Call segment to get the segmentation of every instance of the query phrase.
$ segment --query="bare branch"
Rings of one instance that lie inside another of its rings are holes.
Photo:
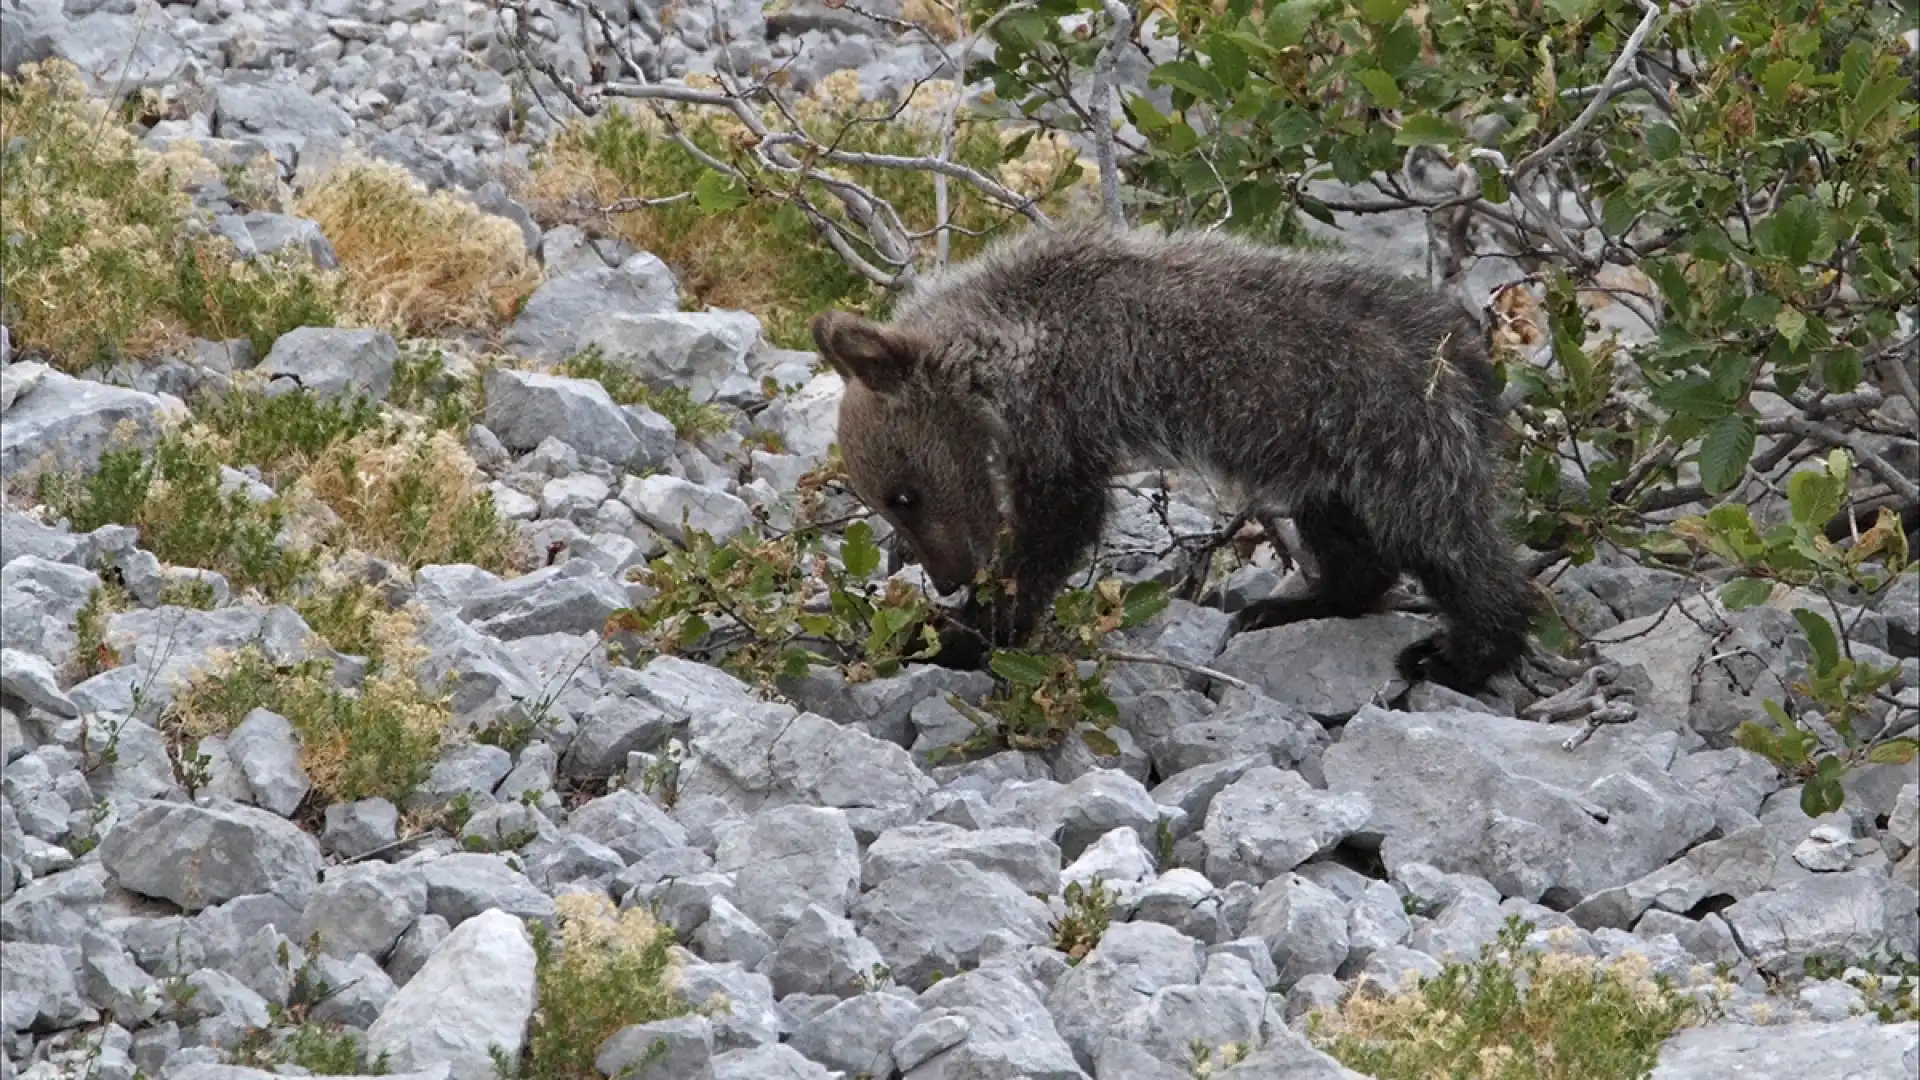
[[[1644,14],[1585,107],[1571,124],[1542,147],[1526,155],[1513,166],[1512,175],[1516,183],[1567,147],[1597,116],[1616,92],[1635,80],[1634,61],[1654,24],[1665,11],[1652,0],[1637,0]]]
[[[1164,666],[1209,678],[1243,690],[1253,691],[1258,689],[1245,681],[1212,668],[1151,654],[1110,650],[1105,650],[1099,655],[1113,661],[1148,664]]]
[[[1121,201],[1111,119],[1111,110],[1121,49],[1130,37],[1134,20],[1131,10],[1120,0],[1103,0],[1103,7],[1112,23],[1107,40],[1098,54],[1094,66],[1090,106],[1093,139],[1096,150],[1104,212],[1110,224],[1124,227],[1126,220]]]

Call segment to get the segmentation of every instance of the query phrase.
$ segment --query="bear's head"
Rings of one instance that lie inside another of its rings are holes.
[[[989,465],[992,438],[973,397],[968,376],[941,356],[934,344],[906,330],[835,310],[815,317],[809,326],[821,354],[847,382],[838,413],[838,443],[854,492],[896,530],[936,588],[944,594],[970,582],[991,557],[1003,521]]]

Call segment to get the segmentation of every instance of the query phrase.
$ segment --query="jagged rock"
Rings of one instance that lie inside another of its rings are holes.
[[[44,710],[57,717],[76,718],[80,713],[72,701],[61,691],[58,678],[51,664],[41,657],[12,648],[0,649],[0,691],[24,701],[27,705]]]
[[[90,93],[99,96],[137,92],[144,88],[170,86],[185,70],[189,57],[172,25],[172,17],[161,9],[115,11],[97,10],[82,14],[64,12],[62,3],[42,1],[10,7],[0,19],[0,35],[7,43],[0,51],[0,68],[11,76],[21,64],[57,58],[73,64]]]
[[[705,533],[719,544],[754,526],[750,507],[736,496],[663,473],[656,473],[640,479],[629,477],[621,487],[620,498],[650,528],[677,542],[686,542],[689,529]]]
[[[1400,650],[1433,632],[1434,627],[1424,618],[1392,611],[1353,619],[1308,620],[1234,636],[1212,666],[1251,683],[1271,698],[1327,719],[1344,719],[1369,704],[1398,679],[1394,663]]]
[[[554,901],[523,874],[513,869],[500,856],[477,853],[455,853],[426,861],[424,868],[427,891],[427,910],[446,919],[451,926],[458,927],[488,910],[498,910],[518,917],[551,920],[554,914]]]
[[[1130,1031],[1157,992],[1167,987],[1198,984],[1207,958],[1202,944],[1165,925],[1145,922],[1111,924],[1093,949],[1055,983],[1045,1000],[1058,1032],[1074,1050],[1081,1063],[1090,1067],[1094,1049],[1107,1038]]]
[[[858,895],[861,872],[857,840],[843,810],[786,805],[760,811],[749,826],[728,835],[716,856],[716,870],[735,876],[737,905],[746,915],[776,939],[784,936],[805,908],[816,905],[837,916],[846,914],[848,904]]]
[[[1889,948],[1911,957],[1920,953],[1920,941],[1915,941],[1920,899],[1913,888],[1867,869],[1840,873],[1816,874],[1737,902],[1721,912],[1743,950],[1761,969],[1781,975],[1799,972],[1805,960],[1814,957],[1843,963]]]
[[[788,1044],[811,1060],[851,1075],[890,1076],[894,1071],[891,1047],[911,1028],[921,1010],[913,1001],[894,993],[873,992],[844,1000],[798,1026]]]
[[[662,850],[684,846],[688,839],[686,829],[644,796],[631,790],[619,790],[586,803],[574,811],[568,821],[569,832],[605,845],[630,863]]]
[[[712,1080],[836,1080],[836,1076],[820,1065],[804,1058],[799,1052],[783,1043],[749,1048],[736,1049],[715,1056],[711,1062]]]
[[[920,995],[921,1019],[891,1048],[896,1066],[910,1080],[1088,1080],[1039,997],[1025,979],[1001,967],[949,975]]]
[[[78,614],[102,582],[98,575],[84,567],[57,562],[29,554],[10,559],[0,571],[0,632],[8,647],[59,666],[69,660],[77,643],[74,627]],[[76,686],[68,691],[69,697],[78,690]]]
[[[1279,975],[1277,987],[1284,990],[1309,974],[1334,974],[1346,960],[1350,949],[1348,908],[1336,895],[1293,872],[1270,880],[1258,894],[1248,915],[1247,934],[1259,937],[1267,944],[1270,957]]]
[[[1258,885],[1337,845],[1368,822],[1372,807],[1364,795],[1327,792],[1314,789],[1296,773],[1262,765],[1225,787],[1212,801],[1200,837],[1206,851],[1207,876],[1220,884],[1240,879]]]
[[[226,740],[227,753],[243,777],[256,805],[288,818],[299,806],[310,789],[310,782],[299,762],[300,738],[287,718],[262,708],[255,708],[249,712]]]
[[[1850,1080],[1871,1076],[1910,1076],[1920,1064],[1920,1023],[1910,1020],[1889,1025],[1868,1014],[1837,1021],[1795,1021],[1765,1027],[1735,1022],[1684,1029],[1665,1042],[1648,1080],[1709,1080],[1738,1075],[1765,1075],[1810,1080]]]
[[[34,519],[10,509],[0,509],[0,567],[22,556],[32,556],[49,562],[83,566],[91,555],[93,546],[90,536],[44,525]],[[0,413],[11,403],[10,399],[0,396]],[[11,375],[15,369],[7,369],[2,375]]]
[[[0,971],[4,972],[6,993],[0,996],[0,1029],[9,1035],[23,1031],[51,1032],[70,1027],[86,1019],[91,1011],[74,980],[73,971],[78,965],[65,948],[56,945],[9,942],[6,948],[0,951]]]
[[[386,958],[402,935],[427,909],[428,891],[424,872],[417,866],[384,864],[375,862],[340,866],[329,872],[304,910],[301,941],[318,933],[323,954],[347,960],[360,953],[378,960]]]
[[[675,717],[648,703],[620,693],[606,693],[594,702],[579,718],[577,727],[560,767],[567,776],[594,778],[611,776],[623,770],[630,752],[654,750],[679,727]]]
[[[333,398],[352,393],[383,400],[391,389],[399,348],[391,335],[380,330],[303,327],[282,334],[256,369],[269,379],[268,393],[298,388],[323,398]]]
[[[147,696],[166,699],[179,682],[210,667],[213,656],[233,653],[251,644],[272,664],[286,667],[312,658],[312,632],[293,607],[278,605],[233,607],[210,611],[172,606],[114,614],[107,622],[106,640],[117,651],[129,677],[138,677],[136,685],[151,687]]]
[[[598,382],[501,368],[490,369],[485,382],[487,401],[483,422],[509,450],[530,450],[549,437],[556,437],[579,452],[617,464],[629,461],[640,448],[640,442],[631,432],[618,406]]]
[[[495,1047],[512,1061],[518,1058],[535,1002],[535,955],[525,928],[515,916],[496,908],[469,917],[434,950],[424,966],[397,991],[367,1033],[365,1044],[369,1055],[388,1054],[390,1067],[396,1071],[423,1069],[442,1063],[450,1066],[450,1080],[491,1080],[495,1071],[490,1053]]]
[[[1048,940],[1049,913],[1045,907],[1001,875],[985,872],[966,862],[952,861],[914,868],[888,880],[858,898],[852,906],[852,917],[861,934],[876,946],[897,980],[920,991],[932,984],[935,971],[951,974],[975,967],[987,936],[1002,932],[1023,943],[1036,944]]]
[[[670,270],[651,256],[637,256],[618,267],[608,266],[595,255],[589,256],[596,265],[583,263],[556,273],[549,259],[550,275],[527,299],[502,340],[509,349],[545,362],[557,363],[580,351],[587,343],[582,334],[610,313],[645,315],[674,312],[678,304],[677,288]]]
[[[796,993],[814,993],[848,997],[859,993],[875,968],[885,962],[880,951],[860,933],[853,922],[813,904],[803,910],[775,950],[762,965],[775,993],[783,997]],[[897,979],[900,973],[896,967],[893,972]]]
[[[1570,902],[1648,874],[1710,832],[1716,822],[1712,810],[1680,788],[1665,771],[1672,749],[1625,727],[1602,732],[1573,756],[1560,749],[1561,733],[1540,724],[1464,711],[1413,714],[1389,712],[1370,706],[1361,709],[1322,760],[1330,791],[1365,794],[1374,811],[1355,843],[1377,841],[1389,872],[1411,861],[1487,878],[1505,894],[1536,901],[1550,891]]]
[[[686,1016],[623,1027],[603,1043],[594,1061],[595,1067],[602,1075],[637,1080],[675,1080],[709,1075],[713,1050],[713,1036],[710,1022],[704,1016]]]
[[[537,674],[497,638],[479,632],[450,612],[430,615],[416,637],[427,653],[416,669],[422,684],[438,692],[450,693],[452,712],[467,723],[483,729],[508,711],[517,702],[538,699],[542,684]],[[474,604],[487,604],[486,610],[495,615],[504,614],[510,605],[498,603],[490,596],[485,600],[475,597]]]
[[[316,222],[296,216],[267,212],[255,211],[250,213],[217,215],[213,229],[234,243],[244,258],[275,254],[291,249],[300,251],[320,270],[336,270],[338,262],[334,249]],[[322,390],[307,372],[297,372],[298,382],[309,390],[329,396],[338,394],[345,386]],[[377,366],[356,371],[349,365],[346,369],[347,385],[365,392],[369,387],[355,379],[353,375],[377,375]],[[292,335],[297,331],[281,336],[269,352],[269,360]],[[390,359],[385,365],[389,387],[392,365]],[[335,343],[351,346],[348,339],[334,338]],[[385,390],[381,390],[375,397],[385,397]],[[363,356],[364,350],[354,349]],[[349,332],[331,331],[336,334]]]
[[[835,371],[828,370],[814,375],[795,393],[778,397],[756,418],[756,427],[779,435],[784,452],[808,459],[820,459],[837,438],[836,423],[839,403],[845,389],[844,378]]]
[[[691,962],[681,969],[677,992],[683,1002],[697,1006],[710,1001],[717,995],[725,999],[729,1006],[725,1013],[713,1017],[716,1050],[760,1046],[776,1042],[780,1035],[780,1021],[776,1007],[772,982],[766,975],[731,962],[715,963]]]
[[[1059,846],[1031,830],[1007,827],[971,830],[948,824],[932,822],[892,828],[880,834],[867,849],[862,860],[862,885],[870,889],[911,869],[938,862],[963,861],[989,872],[1003,874],[1024,892],[1043,896],[1059,891],[1061,880],[1061,856]]]
[[[693,312],[666,311],[649,314],[601,309],[582,326],[579,339],[580,348],[597,348],[609,364],[631,374],[655,390],[675,385],[689,390],[695,401],[711,401],[725,392],[751,388],[746,357],[760,337],[759,319],[746,312],[713,310]]]
[[[710,794],[746,811],[768,802],[798,802],[846,810],[857,833],[876,834],[884,828],[916,819],[936,789],[935,783],[915,766],[907,751],[811,713],[797,713],[789,706],[754,702],[744,709],[728,705],[692,717],[689,728],[690,760],[682,767],[680,790],[682,800]]]
[[[299,910],[315,892],[322,854],[313,839],[283,819],[263,810],[237,805],[187,805],[145,801],[107,833],[99,848],[101,862],[120,886],[137,893],[169,900],[192,912],[238,897],[267,893],[278,897]]]
[[[326,807],[321,843],[326,850],[345,858],[354,858],[393,844],[397,838],[398,809],[386,799],[376,797],[349,803],[336,803]]]
[[[628,605],[629,599],[624,589],[585,560],[571,560],[470,592],[462,608],[462,616],[482,635],[504,641],[530,636],[553,634],[582,634],[602,629],[610,615]]]

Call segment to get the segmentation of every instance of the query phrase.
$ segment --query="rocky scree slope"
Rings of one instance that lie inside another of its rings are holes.
[[[192,86],[205,105],[146,134],[270,158],[288,179],[361,147],[517,223],[546,275],[504,338],[526,365],[486,371],[483,412],[458,435],[522,556],[513,569],[350,561],[390,608],[413,610],[421,682],[451,687],[447,734],[417,781],[384,795],[328,800],[339,779],[311,772],[306,718],[248,706],[229,730],[185,738],[174,700],[249,648],[280,674],[318,657],[352,691],[367,658],[327,644],[294,605],[264,601],[207,568],[163,565],[136,531],[114,524],[79,533],[12,488],[0,533],[0,733],[5,761],[0,808],[0,1076],[241,1080],[260,1030],[337,1024],[396,1075],[478,1080],[526,1050],[544,973],[533,930],[648,910],[672,936],[678,1001],[727,1006],[624,1028],[591,1051],[596,1070],[666,1077],[1185,1077],[1194,1054],[1237,1050],[1225,1077],[1353,1077],[1301,1034],[1307,1011],[1472,957],[1515,915],[1534,925],[1529,948],[1640,963],[1717,1006],[1719,1018],[1667,1043],[1657,1077],[1913,1075],[1916,1022],[1878,1023],[1855,966],[1920,947],[1920,786],[1896,765],[1861,770],[1842,811],[1810,820],[1771,766],[1726,738],[1764,695],[1693,671],[1726,638],[1787,666],[1781,611],[1722,612],[1679,577],[1599,560],[1556,579],[1559,602],[1633,685],[1639,716],[1566,751],[1564,730],[1515,719],[1512,700],[1415,688],[1404,710],[1375,703],[1397,649],[1427,625],[1406,613],[1229,636],[1220,610],[1182,602],[1125,635],[1131,648],[1226,671],[1251,690],[1163,666],[1118,667],[1116,753],[1099,759],[1081,744],[944,764],[933,753],[971,730],[951,699],[981,703],[991,678],[924,667],[859,682],[822,670],[765,693],[714,667],[667,655],[632,665],[609,655],[609,618],[651,595],[627,574],[695,528],[721,539],[791,523],[802,478],[827,455],[839,384],[807,355],[769,347],[750,314],[683,311],[670,268],[567,226],[544,231],[489,176],[526,149],[502,132],[512,102],[493,8],[394,2],[130,4],[29,0],[0,10],[5,68],[51,56],[74,61],[100,89]],[[94,469],[117,440],[154,441],[195,396],[255,369],[274,394],[391,396],[402,349],[384,332],[306,328],[237,363],[160,357],[79,378],[20,357],[0,371],[0,466],[11,480],[39,468]],[[795,66],[802,80],[852,67],[869,86],[899,85],[931,59],[801,4],[774,18],[737,4],[661,25],[646,3],[612,5],[665,77],[711,68],[716,28]],[[1130,581],[1183,572],[1168,538],[1215,522],[1217,509],[1183,488],[1163,514],[1139,491],[1123,492],[1099,561]],[[719,408],[731,426],[689,440],[663,415],[552,368],[592,338],[629,374]],[[1920,609],[1901,591],[1854,621],[1854,648],[1900,660],[1902,701],[1920,694]],[[328,239],[308,222],[240,212],[201,192],[214,226],[261,251],[300,246],[327,263]],[[1111,921],[1085,952],[1068,955],[1059,928],[1099,882]],[[1238,597],[1280,585],[1278,569],[1256,564],[1225,584]],[[551,20],[535,29],[586,71],[574,32]],[[223,471],[226,488],[273,497],[258,468]],[[109,585],[128,602],[103,616],[89,605]]]

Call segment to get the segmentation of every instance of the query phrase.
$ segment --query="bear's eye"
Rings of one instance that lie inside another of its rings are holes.
[[[898,491],[888,499],[889,506],[896,510],[907,511],[917,506],[919,501],[917,493],[910,491]]]

